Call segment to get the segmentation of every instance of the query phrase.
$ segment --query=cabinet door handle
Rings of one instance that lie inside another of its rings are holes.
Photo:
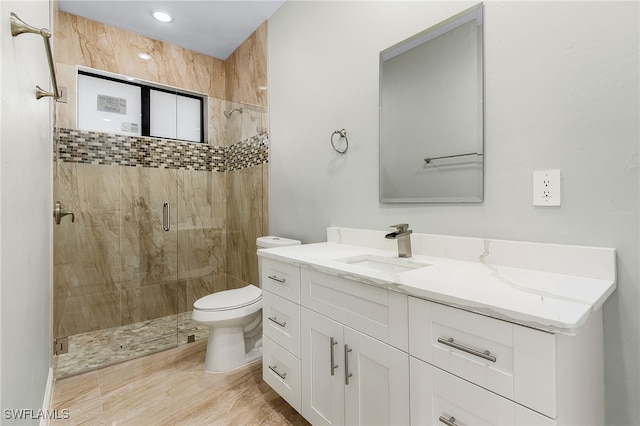
[[[347,344],[345,344],[344,347],[345,369],[344,367],[345,373],[345,385],[349,385],[349,378],[353,376],[353,374],[349,372],[348,353],[353,351],[351,350]]]
[[[332,336],[330,339],[330,356],[331,372],[331,376],[335,376],[335,369],[339,367],[338,366],[335,362],[334,350],[334,346],[338,344],[338,343]]]
[[[163,227],[164,231],[169,231],[170,229],[170,206],[168,202],[163,203]]]
[[[286,321],[283,321],[281,322],[277,320],[277,317],[268,317],[269,320],[273,322],[279,326],[283,328],[285,328],[286,324]]]
[[[439,416],[439,421],[447,425],[448,426],[458,426],[455,422],[456,418],[452,416],[449,418],[448,419],[443,416]]]
[[[465,346],[455,342],[453,338],[446,339],[441,337],[436,340],[440,343],[454,348],[484,359],[494,363],[498,360],[496,357],[491,355],[489,349],[482,352]]]
[[[270,365],[267,367],[282,379],[285,380],[287,372],[280,373],[278,370],[277,372],[277,366],[272,366]]]
[[[287,281],[286,280],[285,278],[279,278],[275,275],[270,275],[272,276],[268,276],[268,278],[279,283],[283,284]]]

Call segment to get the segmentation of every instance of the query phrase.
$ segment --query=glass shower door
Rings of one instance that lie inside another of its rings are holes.
[[[65,161],[59,159],[55,167],[54,198],[62,203],[64,208],[75,213],[75,222],[71,222],[70,216],[64,217],[59,225],[54,225],[54,338],[64,343],[63,352],[55,357],[57,378],[73,374],[177,345],[178,288],[177,279],[178,238],[177,233],[178,199],[177,170],[156,168],[151,164],[134,167],[104,160],[102,164]],[[100,143],[109,146],[109,140]],[[107,139],[116,137],[106,134]]]
[[[178,170],[152,167],[123,167],[120,173],[121,199],[122,212],[120,230],[122,269],[121,284],[121,303],[120,310],[122,331],[118,339],[123,355],[135,356],[176,346],[177,341],[178,287],[178,228],[177,224],[178,210]]]

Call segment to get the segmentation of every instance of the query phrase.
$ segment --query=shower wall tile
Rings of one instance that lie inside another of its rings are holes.
[[[84,164],[79,164],[76,169],[77,187],[77,199],[72,200],[72,209],[77,206],[76,219],[87,227],[117,227],[119,223],[120,209],[120,171],[118,167],[112,166],[103,166]]]
[[[226,140],[225,146],[230,147],[241,142],[238,141],[246,141],[257,135],[265,135],[265,122],[264,118],[266,108],[237,102],[227,101],[226,111],[231,111],[242,108],[242,113],[238,112],[234,112],[229,119],[225,118],[227,127],[225,136]]]
[[[209,145],[216,146],[224,146],[228,145],[229,138],[227,137],[228,121],[224,115],[224,111],[228,110],[227,103],[229,102],[218,98],[210,97],[207,99],[208,117],[208,127],[207,140]]]
[[[178,220],[180,228],[189,229],[193,227],[210,228],[218,231],[223,230],[226,220],[225,173],[212,173],[188,170],[179,170],[178,175]]]
[[[66,87],[69,100],[68,103],[56,103],[58,122],[59,127],[76,128],[76,114],[77,66],[83,66],[200,93],[215,98],[224,99],[226,87],[225,66],[222,60],[185,49],[118,28],[59,11],[56,15],[56,25],[54,29],[54,56],[59,86]],[[147,61],[136,56],[142,52],[150,54],[153,58]],[[221,122],[224,117],[218,114],[209,116],[209,120]]]
[[[178,309],[178,286],[176,282],[162,284],[149,286],[127,290],[120,292],[121,296],[121,324],[124,325],[177,314]]]
[[[75,223],[70,216],[63,217],[60,224],[54,226],[54,278],[57,297],[74,297],[118,290],[120,264],[119,253],[120,249],[118,217],[119,213],[119,200],[117,196],[119,183],[117,168],[80,165],[70,165],[60,163],[56,169],[55,184],[55,198],[63,203],[64,208],[75,213]]]
[[[262,217],[263,205],[263,199],[262,166],[257,166],[238,170],[227,172],[227,274],[247,283],[258,284],[258,271],[256,251],[256,238],[263,235],[263,221]]]
[[[178,278],[179,280],[210,276],[224,271],[224,261],[225,253],[222,245],[223,237],[223,232],[214,230],[211,228],[190,228],[192,229],[179,228],[178,235]]]
[[[84,296],[72,297],[58,300],[55,304],[55,310],[57,319],[54,333],[55,337],[66,336],[113,327],[120,326],[120,291]]]
[[[56,73],[58,84],[61,90],[65,91],[66,102],[54,102],[55,120],[55,128],[77,128],[77,118],[76,114],[77,106],[77,66],[68,64],[56,63]]]
[[[74,66],[78,65],[111,72],[185,89],[220,98],[225,98],[225,69],[223,60],[186,49],[119,28],[58,11],[57,25],[54,30],[55,62]],[[151,60],[143,60],[137,56],[142,52],[147,53],[151,56]]]
[[[85,228],[77,227],[70,235],[77,236],[76,240],[63,256],[59,254],[59,246],[54,249],[56,256],[54,267],[54,276],[57,297],[67,297],[80,296],[119,290],[121,280],[119,256],[119,228]]]
[[[184,170],[178,172],[178,191],[179,195],[177,207],[178,235],[178,280],[207,277],[224,271],[225,254],[223,245],[224,239],[224,229],[226,217],[226,205],[224,181],[224,174]]]
[[[227,289],[226,282],[226,277],[224,273],[193,279],[189,279],[186,283],[186,296],[184,308],[182,312],[191,310],[194,302],[198,299],[207,295]]]
[[[123,167],[121,171],[120,193],[122,205],[122,212],[120,225],[121,239],[121,262],[124,268],[124,278],[127,288],[158,285],[163,283],[174,282],[177,278],[177,223],[175,214],[170,215],[170,231],[163,230],[163,204],[167,203],[175,208],[177,204],[177,170]]]
[[[258,283],[254,282],[247,282],[233,275],[226,274],[225,287],[225,289],[229,290],[230,289],[235,289],[244,287],[249,284],[252,284],[258,286]]]
[[[225,61],[226,77],[226,99],[233,101],[266,107],[267,103],[267,24],[266,20],[242,45]]]

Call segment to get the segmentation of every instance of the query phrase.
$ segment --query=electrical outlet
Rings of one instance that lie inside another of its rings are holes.
[[[542,171],[533,171],[533,206],[561,206],[561,174],[560,170],[542,170]]]

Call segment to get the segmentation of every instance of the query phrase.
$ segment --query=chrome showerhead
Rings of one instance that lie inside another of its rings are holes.
[[[224,114],[227,119],[229,119],[233,113],[237,111],[238,112],[243,113],[243,108],[241,107],[239,108],[237,108],[230,111],[224,111]]]

